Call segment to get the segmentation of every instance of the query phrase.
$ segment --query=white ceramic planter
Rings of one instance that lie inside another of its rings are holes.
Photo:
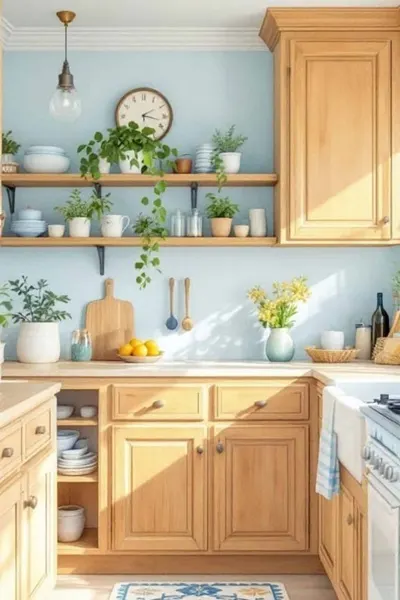
[[[58,507],[58,540],[61,542],[73,542],[79,540],[84,530],[85,520],[84,508],[76,505],[66,505]]]
[[[6,164],[15,162],[14,156],[15,155],[7,153],[9,154],[2,154],[1,160],[2,164]]]
[[[60,356],[60,344],[59,327],[58,323],[38,323],[21,323],[19,333],[17,344],[17,357],[20,362],[33,364],[42,363],[53,363],[58,361]]]
[[[141,152],[139,152],[137,158],[134,151],[129,151],[125,152],[126,160],[119,160],[119,166],[122,173],[141,174],[141,169],[143,165],[143,157]],[[139,168],[135,165],[131,165],[130,162],[132,159],[136,159],[139,164]]]
[[[109,174],[110,172],[111,164],[107,159],[100,157],[99,160],[99,170],[100,174]]]
[[[69,221],[69,233],[70,237],[89,237],[90,235],[91,222],[90,219],[79,217],[80,218],[75,218]]]
[[[241,156],[241,152],[228,152],[224,153],[220,153],[219,156],[221,158],[225,172],[231,174],[238,173],[240,169]]]

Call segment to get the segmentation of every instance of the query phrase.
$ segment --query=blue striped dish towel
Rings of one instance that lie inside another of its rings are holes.
[[[316,488],[316,492],[329,500],[340,491],[340,477],[338,455],[337,435],[334,430],[335,402],[336,402],[334,388],[329,386],[324,388],[323,395],[323,417],[320,438],[317,473]]]

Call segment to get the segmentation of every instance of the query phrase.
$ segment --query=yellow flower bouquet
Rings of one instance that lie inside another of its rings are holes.
[[[273,285],[272,297],[269,297],[266,293],[260,286],[256,286],[248,292],[249,299],[257,306],[258,314],[258,320],[264,328],[268,327],[272,329],[283,328],[291,328],[294,324],[294,318],[298,311],[298,303],[305,302],[310,297],[311,293],[307,285],[307,278],[302,275],[289,282],[274,282]]]

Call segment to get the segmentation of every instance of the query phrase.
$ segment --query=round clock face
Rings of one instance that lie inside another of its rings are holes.
[[[151,127],[155,129],[154,138],[159,140],[167,134],[172,124],[173,114],[171,106],[166,98],[159,92],[150,88],[138,88],[130,91],[122,97],[117,106],[116,111],[116,122],[118,126],[126,125],[131,121],[136,122],[141,128],[146,127]]]

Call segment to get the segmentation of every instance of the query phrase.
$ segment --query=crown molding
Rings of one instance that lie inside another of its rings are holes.
[[[258,30],[254,28],[176,28],[170,27],[138,28],[87,28],[75,26],[69,30],[68,39],[69,50],[94,51],[122,51],[130,50],[141,51],[180,50],[207,51],[211,50],[218,51],[262,51],[267,49],[258,36]],[[57,51],[63,49],[63,36],[60,27],[15,27],[3,18],[0,37],[5,51]]]

